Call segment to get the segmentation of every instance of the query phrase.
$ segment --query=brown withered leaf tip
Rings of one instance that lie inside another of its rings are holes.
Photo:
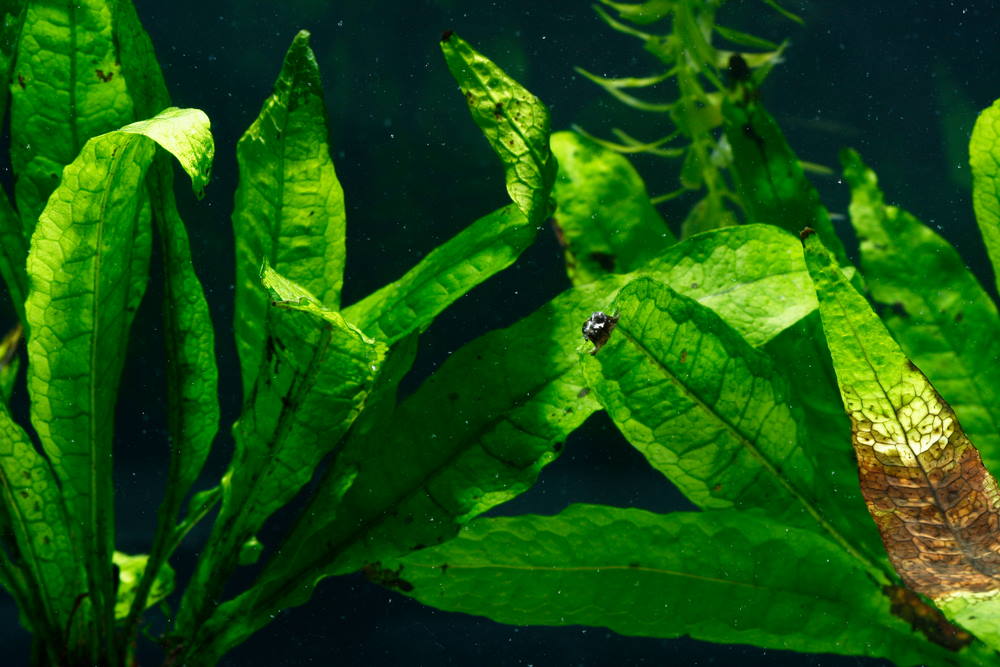
[[[909,588],[933,598],[968,592],[985,592],[1000,589],[1000,490],[995,479],[986,471],[979,454],[962,429],[952,409],[924,378],[922,382],[903,380],[899,386],[887,388],[886,395],[901,397],[893,403],[893,414],[887,416],[845,387],[845,396],[852,425],[852,440],[858,461],[861,490],[895,568]],[[908,376],[913,379],[923,376],[918,372]]]

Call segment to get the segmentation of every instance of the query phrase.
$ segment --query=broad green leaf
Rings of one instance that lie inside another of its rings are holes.
[[[98,621],[98,635],[109,637],[113,605],[111,566],[113,531],[111,452],[115,397],[127,343],[129,325],[147,276],[134,274],[134,256],[148,254],[149,235],[138,228],[144,199],[139,193],[156,149],[155,139],[163,137],[168,126],[175,133],[205,139],[209,120],[200,111],[171,109],[148,121],[137,123],[88,141],[75,161],[66,168],[35,229],[26,267],[32,283],[25,310],[30,333],[28,387],[32,400],[31,419],[61,484],[70,523],[85,559],[90,596]],[[210,144],[202,144],[184,150],[210,151]],[[198,161],[186,158],[182,164]],[[178,147],[174,140],[167,147]]]
[[[902,664],[950,664],[955,657],[943,648],[928,643],[908,623],[890,613],[890,601],[845,552],[815,534],[736,511],[658,515],[641,510],[592,505],[573,505],[557,515],[477,519],[450,542],[399,559],[372,565],[367,573],[372,580],[437,608],[474,614],[516,625],[581,625],[605,627],[624,635],[668,638],[686,636],[715,642],[749,644],[776,649],[884,657]]]
[[[119,580],[115,608],[115,619],[120,621],[126,618],[134,601],[137,589],[148,561],[148,555],[129,555],[115,550],[113,557],[114,564],[119,570]],[[145,603],[145,608],[149,608],[167,597],[172,591],[174,587],[174,570],[166,563],[158,569],[156,577]]]
[[[208,543],[184,598],[177,625],[180,634],[192,634],[209,615],[229,575],[235,570],[242,545],[257,533],[268,517],[291,500],[312,477],[316,466],[337,444],[360,413],[378,375],[387,350],[384,345],[365,336],[338,313],[323,306],[316,297],[266,265],[262,278],[272,304],[263,363],[239,420],[234,427],[236,450],[230,468],[223,480],[223,502]]]
[[[728,101],[723,104],[725,134],[732,148],[733,160],[731,171],[749,221],[777,225],[796,235],[806,226],[816,230],[826,246],[832,249],[842,264],[847,264],[846,254],[818,194],[806,177],[799,161],[787,143],[778,125],[766,110],[757,103],[741,104]]]
[[[338,309],[345,257],[344,239],[345,227],[344,195],[329,154],[328,133],[319,69],[309,43],[309,32],[298,32],[287,53],[272,95],[266,100],[260,114],[236,145],[240,176],[233,216],[237,257],[235,334],[241,363],[244,395],[248,397],[265,353],[267,296],[260,286],[260,270],[264,261],[315,296],[326,308]]]
[[[634,270],[658,255],[676,240],[650,201],[641,178],[626,158],[573,132],[559,132],[551,136],[552,153],[558,158],[559,171],[554,190],[557,212],[553,223],[561,245],[565,248],[568,274],[575,284],[586,283],[610,273],[623,273]]]
[[[691,237],[665,250],[659,257],[648,264],[639,273],[647,273],[684,295],[694,299],[713,310],[755,347],[761,345],[816,309],[816,302],[797,238],[771,225],[750,224],[712,230]]]
[[[478,220],[451,239],[432,251],[405,275],[344,310],[345,318],[370,335],[391,344],[412,333],[423,331],[441,311],[475,286],[512,264],[534,239],[536,230],[513,205],[508,205]]]
[[[994,278],[1000,290],[1000,100],[996,100],[992,105],[981,112],[975,124],[969,146],[970,162],[973,178],[973,205],[978,224],[989,256],[994,269]]]
[[[1000,471],[1000,367],[982,360],[1000,358],[1000,318],[992,300],[967,268],[956,250],[946,240],[905,211],[885,204],[874,172],[866,167],[855,152],[845,152],[842,156],[845,178],[851,187],[850,217],[860,241],[862,269],[874,299],[884,307],[882,319],[911,360],[920,367],[954,409],[966,432],[975,443],[990,468]]]
[[[824,513],[823,498],[816,495],[819,472],[804,451],[787,381],[766,355],[754,349],[711,310],[649,278],[640,278],[623,287],[609,309],[619,317],[608,342],[595,355],[584,358],[584,373],[602,405],[625,436],[655,468],[663,473],[694,503],[706,509],[762,509],[775,518],[819,532],[844,547],[873,570],[877,568],[856,549],[850,523]]]
[[[556,458],[567,435],[598,408],[584,387],[576,358],[580,323],[617,283],[612,279],[569,290],[528,317],[506,329],[491,332],[456,351],[424,385],[397,408],[391,421],[373,429],[368,437],[351,441],[315,493],[301,520],[250,591],[220,606],[196,643],[210,656],[241,642],[280,609],[305,602],[312,593],[312,586],[322,577],[356,571],[369,562],[394,556],[448,539],[471,517],[530,488],[542,467]]]
[[[442,36],[441,46],[447,65],[465,97],[473,118],[504,165],[507,191],[517,207],[532,226],[540,224],[549,213],[551,189],[556,177],[557,166],[549,147],[550,122],[548,111],[541,101],[459,37],[449,31]]]
[[[1000,567],[995,556],[1000,547],[1000,493],[995,479],[985,470],[978,452],[963,431],[953,411],[896,343],[861,295],[850,285],[816,235],[807,235],[805,242],[806,261],[814,281],[825,332],[845,407],[852,424],[852,441],[858,461],[861,490],[884,541],[889,558],[908,588],[936,600],[948,601],[943,611],[954,611],[957,605],[982,608],[961,617],[966,628],[975,634],[980,624],[995,635],[994,620],[986,616],[993,598],[1000,594]]]
[[[41,617],[31,619],[35,625],[31,629],[59,645],[68,645],[69,639],[64,636],[76,596],[87,590],[81,553],[71,534],[58,484],[49,464],[35,449],[27,434],[11,418],[5,407],[0,409],[0,478],[4,505],[19,554],[30,577],[26,589]],[[73,630],[83,640],[84,627],[82,623]]]
[[[116,129],[136,119],[121,68],[112,22],[112,3],[108,0],[34,0],[27,3],[11,88],[11,160],[16,179],[16,201],[26,238],[30,237],[39,215],[58,184],[64,166],[74,161],[89,138]]]

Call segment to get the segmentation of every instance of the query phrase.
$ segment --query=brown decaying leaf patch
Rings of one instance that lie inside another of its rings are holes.
[[[861,489],[894,567],[910,589],[934,598],[966,592],[984,592],[1000,589],[1000,493],[996,480],[985,470],[980,455],[964,433],[952,409],[912,365],[901,383],[884,394],[900,397],[892,401],[894,414],[884,415],[871,404],[844,391],[852,424],[852,439],[858,461]]]

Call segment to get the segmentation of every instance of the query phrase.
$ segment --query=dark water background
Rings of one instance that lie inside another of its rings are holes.
[[[201,107],[211,116],[217,149],[213,181],[201,203],[181,192],[181,204],[215,321],[222,383],[223,426],[202,484],[206,488],[224,469],[232,447],[228,426],[239,412],[238,372],[231,330],[233,262],[230,216],[236,180],[235,145],[269,93],[285,50],[298,28],[309,28],[324,78],[334,158],[348,205],[348,263],[343,300],[348,304],[395,278],[438,244],[506,201],[499,164],[473,123],[439,53],[440,31],[453,28],[547,103],[556,131],[577,123],[604,137],[616,126],[649,140],[670,131],[662,116],[629,111],[572,71],[575,64],[609,76],[648,75],[661,70],[635,39],[610,31],[583,0],[552,2],[363,2],[207,0],[135,0],[155,45],[176,105]],[[764,99],[802,159],[834,167],[839,147],[856,147],[879,174],[889,202],[901,204],[957,244],[985,285],[993,284],[970,209],[966,146],[976,112],[1000,96],[1000,21],[990,3],[874,3],[787,2],[807,21],[805,27],[790,23],[759,2],[733,2],[720,13],[720,23],[779,41],[787,36],[793,44],[764,87]],[[473,617],[436,611],[353,576],[326,580],[307,605],[283,614],[224,660],[225,665],[371,664],[376,665],[594,665],[683,664],[853,665],[885,663],[833,656],[817,657],[692,641],[627,638],[596,628],[516,628]],[[116,453],[118,549],[135,554],[148,550],[167,469],[157,275],[133,333],[133,355],[124,375]],[[494,514],[555,513],[571,502],[596,502],[666,511],[691,507],[623,441],[604,415],[596,415],[569,439],[563,456],[544,471],[537,486]],[[493,328],[509,325],[568,286],[558,245],[547,228],[516,265],[458,301],[425,334],[410,388],[462,344]],[[4,664],[26,664],[29,644],[8,601],[2,603]],[[636,161],[653,195],[677,188],[675,164],[641,157]],[[835,177],[813,177],[831,211],[846,214],[847,192]],[[181,581],[187,579],[204,529],[187,541],[174,559]],[[688,200],[663,211],[676,229]],[[277,528],[260,536],[272,546],[282,533]],[[142,651],[143,664],[155,664],[155,652]]]

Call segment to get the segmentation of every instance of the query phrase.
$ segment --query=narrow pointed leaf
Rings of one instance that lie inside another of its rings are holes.
[[[853,545],[850,522],[835,520],[823,511],[823,500],[814,494],[819,473],[802,449],[787,382],[766,356],[749,345],[713,311],[651,279],[641,277],[621,290],[609,310],[620,317],[607,343],[595,355],[584,358],[584,373],[604,408],[628,440],[645,456],[652,466],[663,473],[693,502],[706,509],[738,508],[766,510],[770,516],[817,531],[853,553],[865,565],[872,566]]]
[[[311,478],[319,461],[335,447],[361,411],[382,366],[386,346],[365,336],[335,311],[329,310],[304,289],[265,265],[262,280],[270,295],[271,309],[263,363],[234,432],[236,450],[230,468],[223,480],[223,502],[210,539],[186,593],[178,621],[179,632],[191,635],[208,616],[229,575],[235,570],[242,545],[256,534],[267,518],[293,498]]]
[[[557,167],[549,147],[550,122],[548,111],[540,100],[459,37],[449,31],[442,38],[441,47],[448,67],[460,87],[475,121],[503,164],[508,193],[515,204],[531,225],[538,225],[549,214],[551,189],[555,180]]]
[[[976,449],[965,434],[951,408],[895,342],[860,294],[849,284],[815,234],[805,238],[806,259],[816,287],[824,328],[845,407],[852,424],[852,440],[858,462],[862,492],[885,544],[891,562],[908,587],[935,600],[969,606],[1000,594],[1000,491],[994,478],[987,472]],[[965,627],[976,634],[978,623],[994,624],[986,615],[966,614]]]
[[[981,112],[975,124],[969,146],[970,162],[973,178],[973,202],[976,218],[989,256],[994,270],[994,278],[1000,290],[1000,100],[996,100],[992,105]]]
[[[328,308],[339,308],[345,256],[344,240],[345,226],[344,195],[329,154],[328,132],[319,69],[309,43],[309,32],[298,32],[287,53],[272,95],[266,100],[260,114],[238,143],[237,154],[240,176],[233,216],[237,253],[236,302],[235,329],[245,395],[249,395],[264,354],[267,296],[259,284],[260,269],[265,260],[277,271],[303,287]]]
[[[475,286],[512,264],[533,241],[536,231],[514,205],[508,205],[478,220],[454,237],[431,252],[405,275],[344,310],[344,317],[370,335],[391,344],[412,333],[423,331],[441,311]]]
[[[25,265],[27,254],[27,244],[20,220],[4,189],[0,194],[0,274],[6,286],[19,321],[24,322],[24,302],[28,289]],[[26,0],[11,0],[0,6],[0,74],[5,85],[0,86],[0,126],[6,119],[10,89],[8,84],[12,81],[16,54],[21,35],[25,12]]]
[[[16,200],[26,237],[30,237],[36,221],[50,195],[59,183],[63,167],[73,161],[89,138],[116,129],[136,119],[121,68],[113,32],[112,3],[107,0],[37,0],[28,3],[18,48],[11,94],[11,159],[16,181]]]
[[[743,105],[728,101],[723,104],[725,134],[732,148],[733,156],[732,171],[740,197],[750,222],[774,224],[796,234],[805,226],[815,229],[826,246],[831,248],[843,265],[847,263],[845,251],[835,232],[827,211],[820,201],[818,193],[806,177],[799,161],[789,146],[776,122],[765,109],[758,104]]]
[[[875,173],[866,167],[855,152],[845,152],[842,157],[845,167],[844,176],[851,187],[851,221],[860,240],[862,268],[873,297],[883,308],[882,319],[909,358],[921,369],[949,403],[990,468],[1000,471],[1000,366],[983,360],[1000,358],[1000,318],[992,300],[967,268],[955,248],[934,231],[905,211],[885,204]],[[930,276],[932,280],[914,280],[913,275]]]
[[[371,567],[371,579],[437,608],[486,616],[496,621],[520,625],[583,625],[605,627],[625,635],[668,638],[686,636],[715,642],[749,644],[776,649],[884,657],[901,664],[950,663],[955,658],[947,649],[929,644],[903,620],[892,615],[889,600],[847,554],[819,536],[736,511],[658,515],[640,510],[591,505],[573,505],[558,515],[478,519],[448,543]]]
[[[71,526],[85,556],[90,596],[100,623],[109,623],[113,607],[111,569],[113,532],[111,464],[111,449],[115,396],[127,342],[129,325],[147,276],[134,274],[136,255],[148,255],[149,234],[139,229],[143,197],[137,196],[156,150],[154,140],[164,135],[164,128],[204,139],[209,121],[200,111],[172,109],[148,121],[137,123],[89,141],[80,155],[63,173],[63,178],[38,221],[28,259],[31,288],[25,308],[30,331],[28,387],[32,400],[32,421],[62,485]],[[189,150],[210,151],[210,145],[200,144]]]
[[[558,132],[551,137],[552,152],[558,158],[559,172],[554,191],[558,209],[554,220],[557,236],[566,253],[567,272],[575,284],[582,284],[611,273],[624,273],[634,270],[658,255],[676,240],[650,201],[641,178],[625,157],[602,147],[574,132]]]

